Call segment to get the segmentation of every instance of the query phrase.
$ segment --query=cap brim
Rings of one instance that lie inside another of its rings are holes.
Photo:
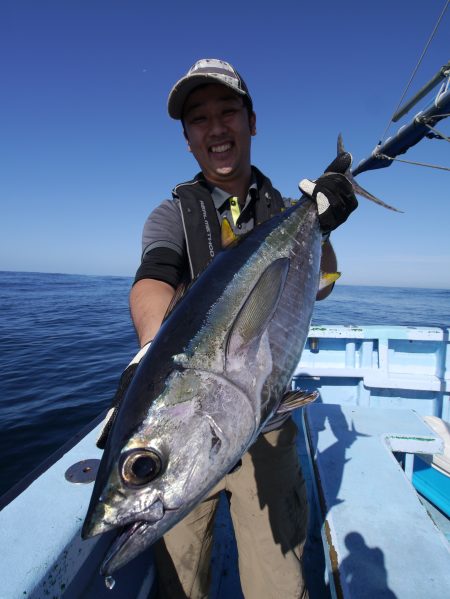
[[[220,76],[208,73],[208,74],[199,73],[190,75],[179,80],[174,86],[169,94],[168,103],[168,111],[171,118],[178,120],[182,119],[183,108],[188,95],[199,86],[209,84],[207,83],[219,84],[229,88],[239,95],[247,95],[245,91],[223,80]]]

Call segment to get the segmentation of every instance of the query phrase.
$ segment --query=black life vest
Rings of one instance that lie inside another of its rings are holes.
[[[204,176],[200,172],[193,180],[177,185],[172,192],[174,198],[179,199],[191,276],[192,280],[199,275],[206,267],[214,256],[222,250],[221,239],[221,225],[219,221],[213,199]],[[252,167],[255,174],[258,193],[258,198],[254,205],[254,221],[256,226],[278,214],[286,207],[280,192],[273,187],[271,181],[256,168]]]

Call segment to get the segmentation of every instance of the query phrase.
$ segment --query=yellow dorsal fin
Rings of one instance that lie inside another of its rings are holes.
[[[221,226],[221,240],[222,248],[226,248],[237,240],[237,237],[233,231],[231,226],[227,218],[223,218]]]
[[[319,290],[325,289],[323,288],[327,287],[332,284],[341,276],[341,272],[328,273],[324,273],[322,271],[320,275]]]

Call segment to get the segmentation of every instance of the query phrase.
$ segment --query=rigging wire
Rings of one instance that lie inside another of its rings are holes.
[[[450,142],[450,138],[445,135],[441,132],[427,123],[425,121],[424,124],[425,126],[436,134],[435,136],[436,138],[444,140]],[[450,115],[442,115],[445,116],[450,116]]]
[[[420,65],[435,35],[443,17],[449,5],[450,0],[446,0],[445,5],[438,19],[430,37],[415,67],[408,83],[399,101],[397,106],[392,115],[389,121],[383,134],[378,143],[378,146],[382,144],[388,131],[393,119],[393,117],[396,113],[401,105],[405,96],[408,91]]]
[[[377,154],[376,157],[382,159],[393,161],[396,161],[417,166],[420,166],[432,168],[440,170],[449,171],[450,173],[450,168],[448,167],[441,166],[428,163],[419,162],[406,160],[388,156],[384,154]]]

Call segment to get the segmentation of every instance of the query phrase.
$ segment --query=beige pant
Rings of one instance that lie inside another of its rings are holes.
[[[241,468],[225,477],[215,486],[206,499],[170,531],[155,545],[161,596],[167,599],[204,599],[208,597],[213,524],[220,491],[226,490],[230,500],[230,511],[237,543],[241,586],[246,599],[295,599],[307,597],[303,576],[301,559],[307,531],[307,504],[305,484],[300,468],[296,446],[297,427],[290,418],[280,429],[262,435],[243,457]]]

